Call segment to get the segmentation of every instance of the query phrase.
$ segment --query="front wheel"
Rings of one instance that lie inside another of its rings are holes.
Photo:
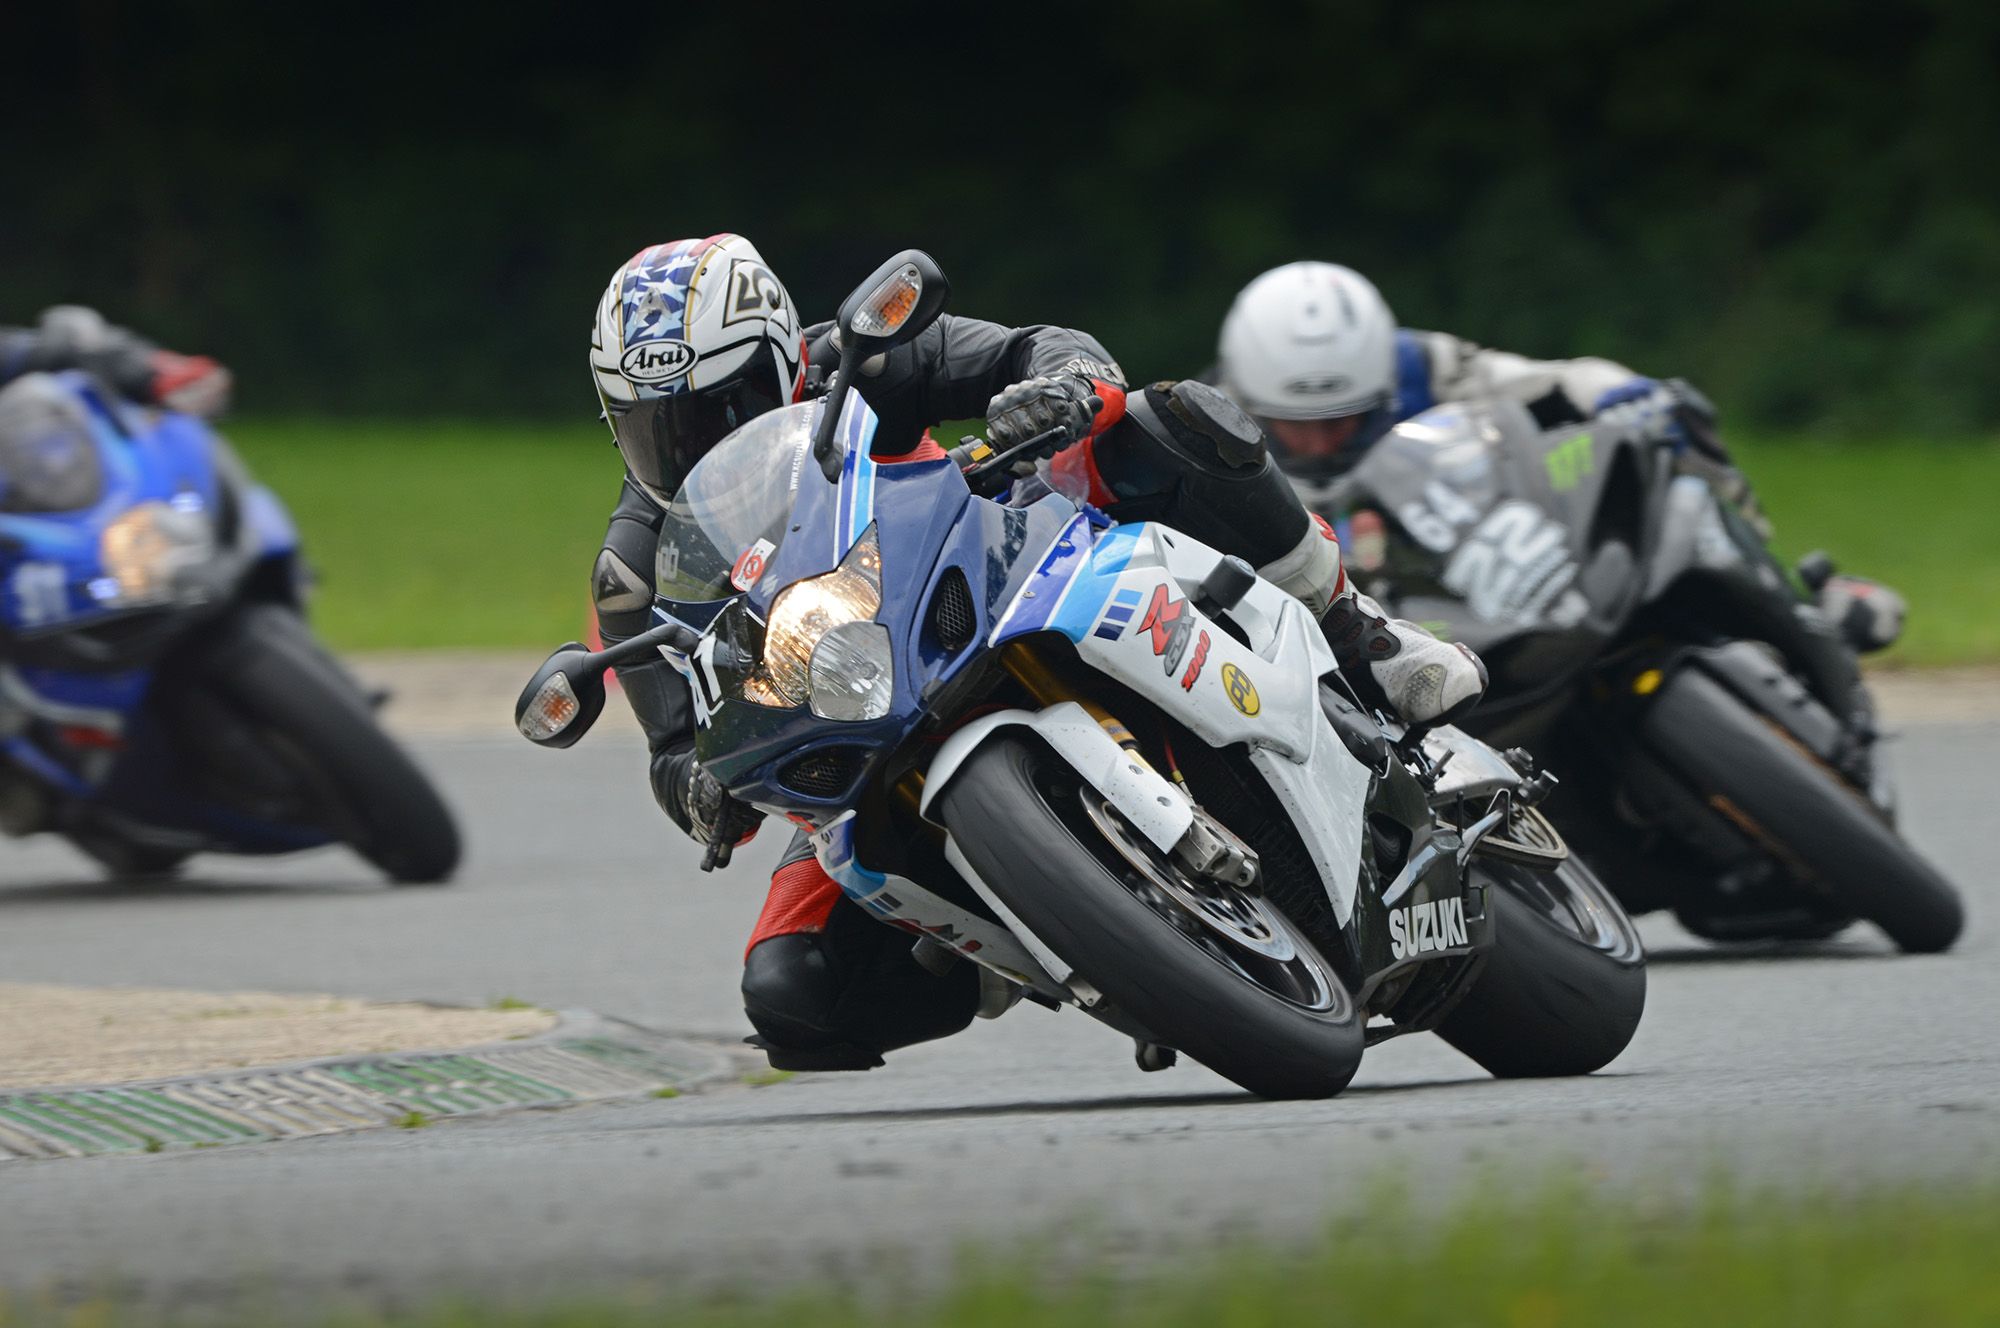
[[[239,786],[245,775],[267,772],[271,777],[252,795],[275,811],[296,815],[346,842],[398,884],[436,883],[450,877],[460,856],[460,839],[453,818],[432,783],[379,724],[366,697],[314,637],[298,613],[277,605],[251,604],[230,614],[187,662],[180,683],[197,691],[197,706],[221,706],[252,732],[258,751],[233,753],[230,773]]]
[[[1588,866],[1573,855],[1551,872],[1476,855],[1468,869],[1484,878],[1489,909],[1495,912],[1495,938],[1470,989],[1436,1029],[1442,1038],[1498,1078],[1586,1075],[1608,1064],[1624,1050],[1635,1033],[1644,1009],[1646,986],[1643,945],[1630,918]]]
[[[1252,1092],[1271,1098],[1323,1098],[1339,1093],[1354,1075],[1363,1051],[1362,1022],[1353,998],[1325,958],[1268,899],[1190,877],[1140,835],[1065,763],[1032,739],[1002,735],[970,757],[939,800],[942,818],[969,865],[1015,916],[1114,1006],[1163,1040]]]

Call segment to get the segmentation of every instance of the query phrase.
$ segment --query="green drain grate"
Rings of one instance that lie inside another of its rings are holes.
[[[164,1148],[255,1142],[400,1124],[412,1118],[430,1119],[631,1096],[665,1087],[687,1088],[728,1074],[731,1062],[721,1049],[672,1039],[584,1013],[568,1013],[556,1030],[535,1040],[459,1052],[343,1058],[131,1085],[0,1094],[0,1160],[159,1151]]]

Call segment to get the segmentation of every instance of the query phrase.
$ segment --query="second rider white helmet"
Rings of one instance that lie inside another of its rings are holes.
[[[1328,419],[1362,414],[1393,402],[1396,321],[1374,284],[1351,269],[1330,263],[1301,261],[1262,273],[1240,292],[1225,319],[1219,336],[1218,367],[1222,386],[1255,416],[1282,420]]]

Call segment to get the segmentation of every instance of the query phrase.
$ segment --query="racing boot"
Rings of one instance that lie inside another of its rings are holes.
[[[1339,663],[1367,700],[1374,701],[1409,723],[1447,722],[1471,710],[1487,687],[1486,669],[1475,653],[1462,645],[1443,642],[1409,621],[1388,618],[1378,603],[1348,586],[1341,563],[1338,543],[1323,518],[1314,515],[1312,528],[1295,548],[1281,558],[1258,569],[1260,576],[1299,598],[1318,618]]]
[[[1451,723],[1471,710],[1484,694],[1488,682],[1485,666],[1473,651],[1461,644],[1442,641],[1411,622],[1389,618],[1377,602],[1352,590],[1336,599],[1320,622],[1343,672],[1355,682],[1364,699],[1384,701],[1388,710],[1409,724]]]

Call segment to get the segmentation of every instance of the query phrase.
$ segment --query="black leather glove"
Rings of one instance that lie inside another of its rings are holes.
[[[1049,377],[1039,377],[1014,384],[993,397],[987,410],[989,440],[995,452],[1003,452],[1053,429],[1060,432],[1034,455],[1017,457],[1015,466],[1051,455],[1086,438],[1104,401],[1096,395],[1094,382],[1078,374],[1064,373]]]
[[[732,798],[718,781],[697,763],[691,763],[684,803],[688,818],[687,832],[699,842],[712,847],[704,866],[727,866],[732,849],[753,839],[765,815],[762,811]]]

